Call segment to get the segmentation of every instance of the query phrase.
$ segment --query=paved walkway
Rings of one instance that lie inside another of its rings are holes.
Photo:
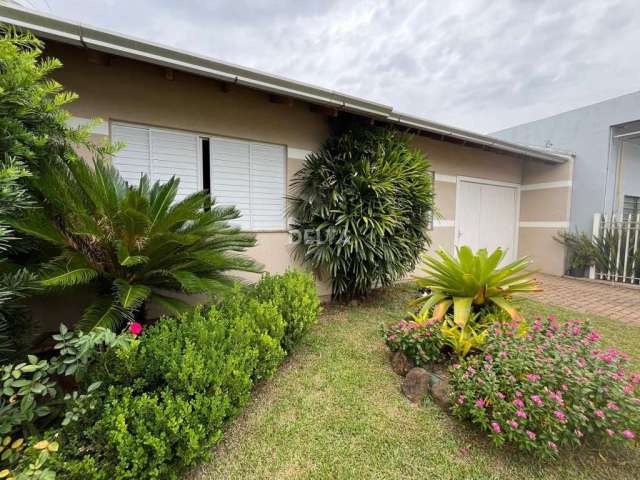
[[[558,306],[587,313],[633,323],[640,324],[640,288],[629,288],[599,283],[541,274],[536,274],[536,278],[542,281],[543,292],[535,295],[531,299]]]

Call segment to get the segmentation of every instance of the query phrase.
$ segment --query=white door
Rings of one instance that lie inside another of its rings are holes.
[[[469,245],[474,251],[480,248],[486,248],[491,252],[498,247],[508,250],[504,261],[510,261],[515,259],[519,195],[517,186],[491,184],[472,180],[459,180],[458,185],[455,228],[456,246]]]

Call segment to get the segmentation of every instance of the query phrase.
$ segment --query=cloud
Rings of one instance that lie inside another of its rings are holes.
[[[635,0],[468,0],[457,2],[442,0],[325,0],[193,1],[140,0],[89,2],[82,0],[28,0],[42,10],[112,30],[188,50],[387,104],[398,110],[481,132],[493,131],[640,89],[640,70],[636,64],[640,42],[640,18]]]

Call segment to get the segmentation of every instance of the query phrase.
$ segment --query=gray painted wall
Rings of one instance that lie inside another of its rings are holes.
[[[611,153],[611,126],[640,119],[640,91],[525,124],[502,130],[491,134],[499,138],[527,145],[544,146],[573,152],[576,156],[573,175],[573,186],[571,210],[571,228],[591,232],[593,212],[612,212],[615,204],[614,193],[616,155]],[[629,144],[625,144],[625,164],[622,187],[630,192],[640,191],[640,149],[628,149]]]

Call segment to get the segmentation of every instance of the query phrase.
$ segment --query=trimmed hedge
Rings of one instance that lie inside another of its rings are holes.
[[[281,344],[285,351],[289,352],[297,345],[308,328],[316,321],[320,306],[314,279],[307,273],[291,270],[282,275],[273,275],[265,273],[260,282],[256,285],[255,292],[258,299],[262,301],[268,301],[275,305],[284,318],[285,329]]]
[[[164,318],[143,333],[138,344],[133,348],[108,355],[92,373],[92,380],[100,379],[108,386],[101,405],[78,422],[60,431],[63,448],[55,466],[63,479],[175,479],[206,456],[210,448],[220,440],[225,422],[234,417],[249,398],[253,384],[273,374],[286,355],[282,345],[293,346],[315,319],[318,311],[318,302],[313,281],[308,275],[288,271],[284,276],[265,276],[257,286],[242,290],[238,287],[215,306],[195,308],[193,312],[174,318]]]

